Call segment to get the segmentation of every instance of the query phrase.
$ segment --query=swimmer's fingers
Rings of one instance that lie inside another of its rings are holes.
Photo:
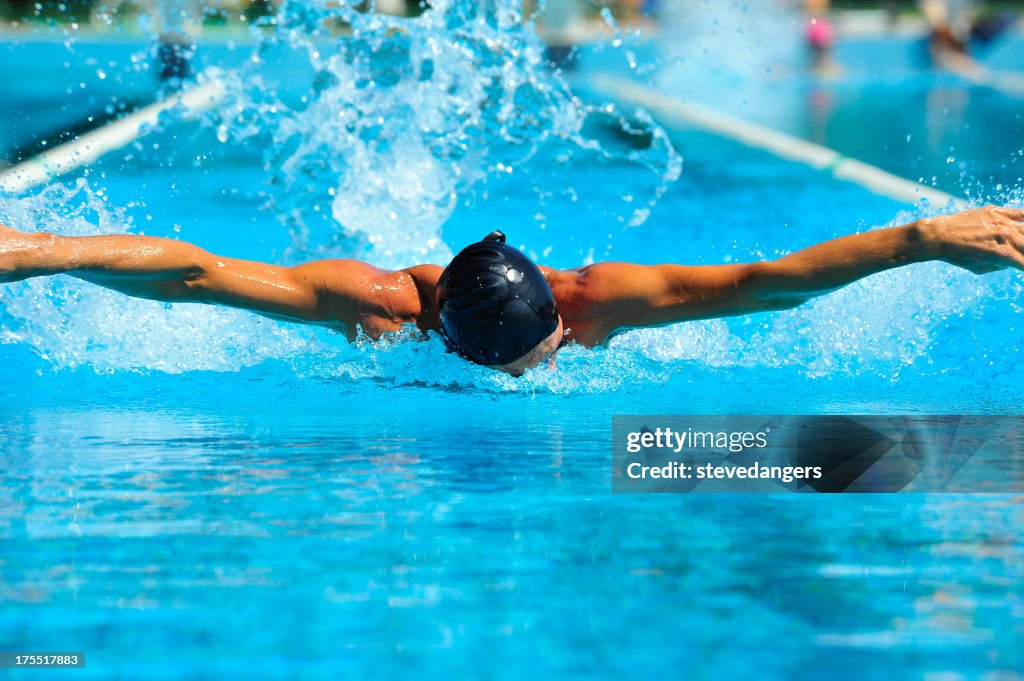
[[[998,220],[994,226],[995,230],[991,240],[972,254],[954,263],[977,275],[982,275],[997,272],[1012,267],[1019,270],[1024,271],[1024,229],[1019,225],[1012,223],[1012,227],[1006,224],[999,225]]]
[[[993,207],[992,211],[1001,216],[1017,222],[1024,222],[1024,209],[1009,207]]]
[[[933,225],[939,229],[931,232],[944,253],[941,259],[977,274],[984,274],[1011,267],[1024,271],[1024,210],[1006,207],[986,206],[935,219]]]
[[[1010,239],[1000,250],[999,255],[1002,256],[1004,263],[1002,267],[1011,266],[1024,272],[1024,229],[1013,230],[1009,233]]]

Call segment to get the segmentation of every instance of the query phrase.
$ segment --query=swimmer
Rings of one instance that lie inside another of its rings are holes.
[[[835,32],[827,16],[830,5],[830,0],[806,0],[805,5],[807,16],[807,22],[805,32],[805,42],[809,50],[811,58],[811,69],[814,74],[827,78],[832,78],[842,75],[842,69],[833,57],[835,38]]]
[[[876,273],[918,262],[943,261],[979,274],[1013,267],[1024,271],[1024,209],[985,207],[829,240],[772,261],[738,264],[691,266],[674,264],[646,265],[607,261],[565,271],[537,266],[496,232],[460,251],[446,267],[426,264],[390,272],[356,260],[327,260],[286,267],[217,256],[189,243],[156,237],[126,235],[65,237],[49,233],[25,233],[0,225],[0,283],[63,273],[135,297],[175,303],[206,303],[240,308],[276,319],[319,325],[342,331],[355,340],[358,328],[374,339],[412,323],[424,332],[437,332],[450,349],[470,361],[515,375],[543,364],[553,364],[553,356],[565,343],[598,346],[620,331],[704,319],[788,309]]]
[[[929,26],[928,49],[932,62],[935,67],[968,76],[978,74],[984,71],[984,67],[971,56],[969,50],[968,37],[973,18],[974,8],[971,0],[919,0],[920,9]]]

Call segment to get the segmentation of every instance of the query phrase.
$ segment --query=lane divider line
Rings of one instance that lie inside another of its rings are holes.
[[[92,163],[106,153],[123,147],[146,135],[158,124],[160,115],[172,109],[182,107],[191,116],[213,108],[223,101],[226,95],[225,87],[218,81],[210,81],[143,108],[0,172],[0,192],[11,194],[20,194],[38,186],[47,184],[60,176]]]
[[[895,175],[870,164],[846,156],[837,151],[716,110],[672,97],[630,80],[606,74],[595,74],[585,81],[586,86],[611,99],[643,107],[667,124],[692,127],[736,141],[749,147],[762,150],[784,159],[804,164],[841,180],[857,184],[872,192],[912,206],[924,198],[935,208],[967,206],[967,201],[932,187]]]

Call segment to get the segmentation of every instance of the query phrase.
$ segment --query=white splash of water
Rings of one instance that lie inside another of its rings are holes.
[[[281,82],[268,82],[263,58],[256,59],[245,72],[218,74],[231,85],[232,100],[219,122],[218,137],[226,142],[270,134],[272,141],[267,164],[283,188],[274,199],[278,212],[294,222],[297,204],[300,214],[325,195],[331,195],[330,210],[343,236],[318,234],[300,218],[304,253],[366,258],[383,267],[396,268],[427,261],[443,262],[452,256],[440,233],[463,195],[489,177],[519,172],[540,151],[556,147],[568,163],[575,153],[608,154],[583,132],[585,121],[596,110],[575,97],[564,79],[549,67],[531,19],[524,20],[519,0],[478,3],[461,0],[439,0],[417,18],[402,18],[359,12],[357,2],[285,4],[277,17],[277,29],[261,50],[261,55],[274,55],[283,47],[308,59],[310,89],[290,101]],[[651,148],[620,156],[662,179],[654,197],[628,220],[632,226],[641,225],[665,186],[679,177],[681,163],[663,131],[650,120],[640,122],[651,130]],[[350,24],[354,36],[337,39],[323,28],[325,21]]]

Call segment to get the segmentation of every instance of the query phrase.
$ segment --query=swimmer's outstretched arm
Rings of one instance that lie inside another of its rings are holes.
[[[596,342],[619,329],[662,325],[685,321],[791,308],[875,273],[919,262],[941,260],[980,274],[1012,267],[1024,270],[1024,209],[988,207],[918,221],[904,226],[875,230],[827,241],[796,252],[774,261],[720,266],[638,265],[623,263],[600,263],[580,270],[579,282],[598,320]]]
[[[245,309],[270,317],[337,328],[354,335],[357,323],[388,322],[393,316],[416,315],[418,299],[416,286],[406,272],[388,272],[354,260],[326,260],[293,267],[284,267],[217,256],[188,243],[169,239],[128,235],[65,237],[44,233],[24,233],[0,225],[0,283],[40,276],[68,274],[131,296],[167,302],[201,302]]]

